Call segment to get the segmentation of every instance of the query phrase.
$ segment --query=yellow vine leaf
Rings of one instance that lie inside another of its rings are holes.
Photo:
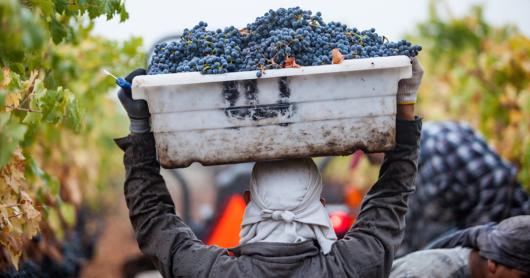
[[[21,92],[11,92],[7,93],[5,100],[6,111],[10,111],[18,107],[22,98],[22,95],[19,93]]]
[[[24,182],[24,157],[20,149],[16,149],[13,154],[12,162],[8,164],[0,170],[0,176],[7,185],[15,192],[19,191]]]
[[[40,212],[35,208],[31,196],[24,190],[27,190],[27,184],[24,176],[25,166],[25,159],[22,153],[21,149],[16,149],[12,157],[11,161],[0,170],[0,246],[5,252],[6,257],[13,266],[18,267],[24,244],[29,239],[38,233],[41,216]]]
[[[8,85],[11,81],[11,79],[10,70],[7,68],[3,68],[3,79],[1,83],[0,81],[0,89],[2,89]]]

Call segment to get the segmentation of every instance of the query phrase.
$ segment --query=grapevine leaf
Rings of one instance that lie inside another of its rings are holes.
[[[29,166],[30,173],[36,177],[42,182],[43,182],[46,187],[50,191],[50,195],[55,196],[59,195],[60,189],[60,183],[42,169],[34,159],[29,159],[28,163],[30,167]]]
[[[103,8],[102,5],[102,1],[88,1],[85,5],[90,19],[94,19],[100,15]],[[107,2],[108,2],[108,0],[104,1]]]
[[[24,124],[35,125],[41,122],[42,118],[42,113],[36,112],[32,112],[30,113],[26,113],[26,115],[23,120],[23,122]]]
[[[10,70],[13,72],[22,74],[25,72],[25,68],[23,64],[21,63],[11,63],[9,66]],[[21,53],[20,57],[21,57],[20,59],[16,58],[13,57],[15,56],[11,56],[11,59],[14,61],[18,61],[22,60],[23,54],[22,56],[22,52],[19,53]]]
[[[56,208],[53,208],[53,207],[48,209],[47,214],[47,221],[50,227],[58,239],[63,239],[64,237],[64,230],[62,226],[60,215]]]
[[[122,22],[126,21],[129,17],[129,15],[125,8],[122,6],[120,10],[120,22]]]
[[[6,109],[7,111],[11,111],[13,109],[18,107],[22,98],[22,95],[19,93],[21,92],[8,92],[6,97],[5,98],[5,103]]]
[[[68,4],[67,0],[54,0],[55,4],[55,10],[60,14],[64,13],[67,9]]]
[[[4,183],[11,188],[13,192],[19,192],[24,180],[24,157],[21,152],[20,149],[16,149],[13,153],[13,159],[11,159],[12,162],[8,164],[1,169]]]
[[[64,25],[59,22],[53,17],[50,22],[49,26],[53,41],[56,44],[60,43],[66,36],[67,35],[66,28]]]
[[[75,224],[76,217],[75,212],[75,208],[74,206],[63,202],[63,203],[60,204],[59,209],[61,215],[67,224],[71,226]]]
[[[119,1],[113,0],[106,0],[108,1],[104,1],[103,8],[103,14],[107,14],[106,15],[107,20],[113,19],[112,18],[116,9],[116,4],[118,4],[118,9],[119,7]]]
[[[8,249],[7,251],[8,259],[13,266],[14,266],[17,271],[18,269],[18,267],[21,255],[22,255],[22,252],[18,250],[9,248]]]
[[[79,109],[79,105],[77,101],[77,99],[72,96],[71,96],[68,101],[67,109],[66,114],[67,125],[71,127],[70,128],[76,132],[79,132],[81,128],[81,113]]]
[[[8,113],[0,113],[0,144],[3,148],[0,148],[0,169],[6,165],[9,161],[12,154],[19,144],[24,138],[27,128],[25,125],[19,124],[16,120],[12,120]]]
[[[45,0],[31,0],[31,2],[34,7],[38,7],[44,14],[46,16],[48,16],[52,14],[54,9],[54,2]]]

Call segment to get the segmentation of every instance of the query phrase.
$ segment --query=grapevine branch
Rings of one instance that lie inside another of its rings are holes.
[[[19,106],[19,107],[25,105],[29,99],[30,100],[33,97],[34,93],[34,89],[35,83],[39,75],[39,72],[35,70],[31,72],[29,80],[29,85],[27,91],[29,93],[25,94],[25,95],[22,101]]]
[[[28,112],[38,113],[42,113],[42,111],[38,110],[34,110],[29,108],[17,107],[11,105],[7,105],[4,107],[12,110],[14,110]]]
[[[11,208],[24,205],[26,203],[16,203],[18,204],[6,205],[0,206],[0,210],[2,208]],[[34,208],[45,208],[48,206],[42,205],[33,205]]]

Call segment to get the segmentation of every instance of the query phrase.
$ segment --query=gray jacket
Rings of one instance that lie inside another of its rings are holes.
[[[419,278],[423,277],[438,278],[462,278],[471,277],[471,274],[469,264],[469,257],[472,250],[471,248],[455,247],[457,248],[445,249],[433,249],[416,251],[398,259],[393,264],[392,269],[390,274],[390,278]]]
[[[358,277],[388,277],[395,253],[401,242],[405,225],[404,216],[407,210],[407,197],[414,189],[414,179],[416,174],[421,124],[421,119],[413,121],[397,121],[396,147],[385,154],[385,161],[381,167],[379,179],[365,197],[357,221],[343,238],[334,244],[330,253],[324,256],[321,252],[318,245],[313,241],[290,244],[282,243],[255,243],[243,245],[231,250],[233,255],[226,249],[206,245],[195,237],[192,231],[175,212],[175,207],[159,172],[160,166],[156,159],[155,143],[152,133],[135,135],[115,140],[121,149],[125,151],[124,162],[126,170],[125,196],[136,238],[143,253],[151,258],[164,277]]]

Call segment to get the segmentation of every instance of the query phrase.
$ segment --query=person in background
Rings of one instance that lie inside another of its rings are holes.
[[[402,238],[408,196],[413,192],[417,166],[421,119],[414,116],[414,104],[423,73],[418,61],[412,58],[412,78],[399,81],[397,98],[396,147],[386,153],[380,172],[379,179],[366,195],[357,221],[346,234],[343,239],[337,240],[326,211],[320,199],[322,188],[321,175],[310,158],[270,162],[259,162],[254,165],[249,192],[244,192],[248,203],[242,225],[240,245],[232,250],[206,245],[197,238],[189,227],[176,214],[173,202],[159,173],[160,165],[156,159],[155,141],[150,129],[150,115],[144,100],[132,100],[130,91],[119,90],[118,96],[131,121],[129,136],[115,140],[124,153],[124,161],[126,172],[124,191],[130,218],[139,246],[143,253],[149,256],[164,277],[385,277],[389,275],[394,256]],[[145,70],[136,70],[125,78],[130,82],[137,75],[145,74]]]
[[[428,250],[417,251],[399,259],[394,262],[390,276],[391,278],[434,277],[442,278],[447,277],[457,278],[462,277],[484,278],[491,277],[530,278],[530,215],[510,217],[498,224],[490,223],[462,230],[443,237],[433,243]]]
[[[512,216],[530,214],[530,197],[516,178],[518,172],[514,166],[500,157],[487,143],[483,137],[466,124],[455,122],[443,121],[441,122],[427,122],[423,125],[421,141],[418,175],[416,181],[416,193],[409,200],[409,209],[406,215],[406,223],[404,240],[397,254],[398,257],[423,248],[432,240],[446,233],[465,228],[490,222],[497,222]],[[380,164],[382,160],[382,153],[366,154],[372,164]]]
[[[497,222],[512,216],[530,214],[530,198],[516,178],[517,172],[515,167],[500,157],[486,142],[482,136],[478,134],[466,124],[454,122],[428,122],[424,124],[422,132],[416,193],[409,200],[409,210],[406,216],[406,224],[404,241],[398,252],[398,256],[420,249],[434,239],[447,232],[465,228],[490,222]]]

